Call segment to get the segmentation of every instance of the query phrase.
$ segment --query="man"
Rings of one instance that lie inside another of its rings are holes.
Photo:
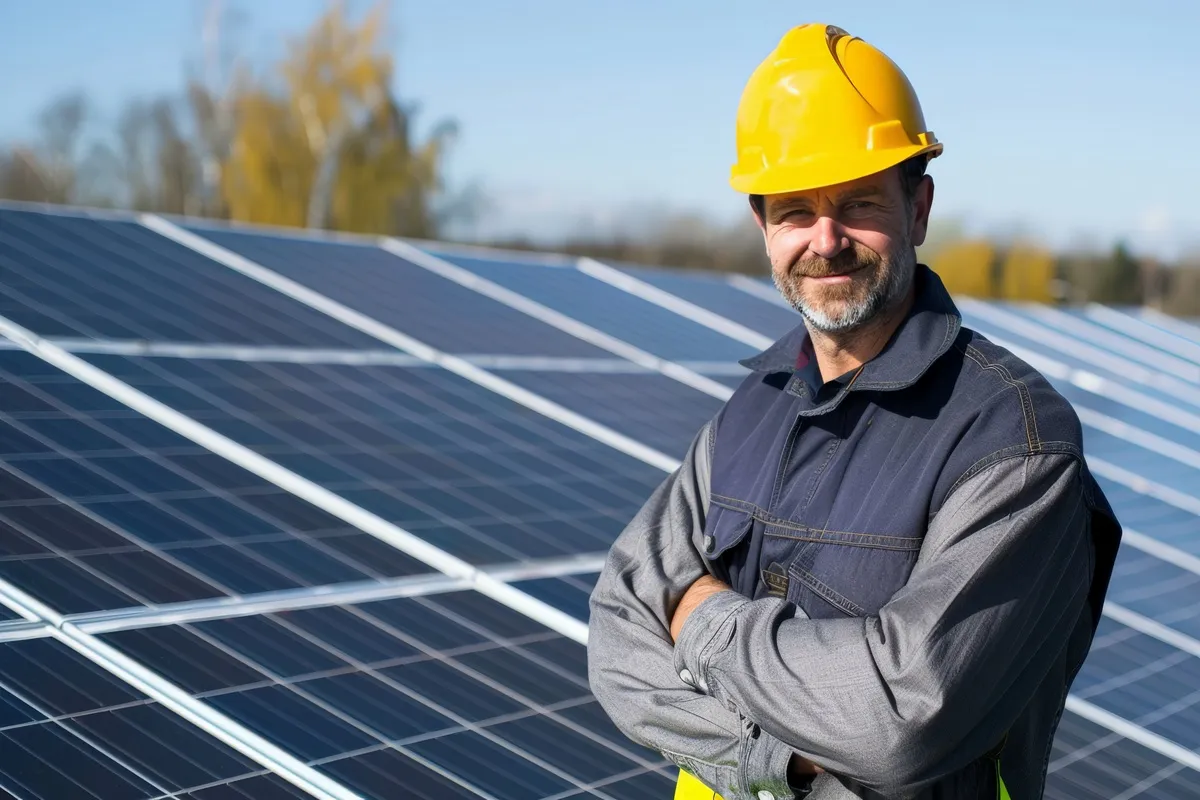
[[[746,365],[753,373],[694,441],[681,467],[660,486],[614,545],[591,600],[590,677],[595,696],[625,735],[664,754],[682,769],[676,797],[777,798],[1041,798],[1048,755],[1067,692],[1091,644],[1122,531],[1084,462],[1079,421],[1068,403],[1031,367],[967,328],[937,275],[916,261],[915,248],[924,238],[934,195],[925,162],[941,153],[906,76],[879,50],[831,25],[793,28],[751,77],[739,107],[733,188],[749,195],[781,293],[802,315],[804,323]]]

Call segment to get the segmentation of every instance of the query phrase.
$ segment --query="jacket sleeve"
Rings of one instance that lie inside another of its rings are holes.
[[[1001,740],[1067,646],[1086,606],[1094,563],[1089,516],[1077,458],[1060,452],[1006,456],[956,487],[930,523],[922,549],[908,583],[874,617],[837,619],[793,619],[786,600],[747,600],[729,591],[708,598],[688,617],[675,650],[677,671],[687,670],[702,690],[756,721],[767,731],[829,771],[887,795],[906,796],[969,764]]]
[[[673,665],[674,649],[669,630],[670,617],[690,584],[709,572],[699,550],[708,504],[712,422],[699,432],[680,467],[661,484],[613,545],[590,601],[588,656],[590,685],[599,702],[618,728],[635,742],[659,752],[729,800],[756,798],[764,789],[781,798],[791,796],[785,775],[792,751],[728,707],[682,680]]]

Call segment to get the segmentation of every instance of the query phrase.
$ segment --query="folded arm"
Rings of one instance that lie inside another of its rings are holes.
[[[792,605],[780,599],[749,600],[729,591],[705,599],[684,622],[674,654],[676,672],[687,671],[700,689],[758,723],[769,734],[833,772],[886,794],[906,795],[968,765],[1000,740],[1063,651],[1085,609],[1093,566],[1089,510],[1085,505],[1078,462],[1070,455],[1056,453],[1015,456],[998,461],[957,487],[931,522],[920,556],[907,585],[873,617],[821,620],[795,619]]]
[[[663,482],[616,541],[592,596],[588,649],[590,685],[597,699],[620,730],[636,742],[660,752],[729,800],[755,798],[762,789],[780,797],[788,796],[787,767],[793,751],[734,710],[684,682],[675,667],[670,625],[673,612],[690,586],[709,571],[699,549],[708,505],[711,425],[706,425],[698,434],[679,469]]]

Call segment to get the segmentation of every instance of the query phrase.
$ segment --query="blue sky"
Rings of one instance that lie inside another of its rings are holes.
[[[930,0],[921,3],[729,0],[611,0],[589,3],[536,0],[425,2],[393,0],[398,91],[421,105],[424,123],[452,116],[462,129],[449,166],[454,184],[479,183],[493,203],[477,234],[514,231],[550,236],[590,220],[598,227],[652,209],[700,212],[723,221],[745,212],[742,200],[725,183],[733,150],[733,114],[745,78],[789,26],[810,20],[837,24],[879,46],[904,68],[920,95],[929,124],[947,148],[931,169],[937,184],[934,216],[986,233],[1027,232],[1054,246],[1127,237],[1137,249],[1170,257],[1200,250],[1200,53],[1193,36],[1200,24],[1200,3],[1183,0],[1046,0],[988,4]],[[8,0],[0,3],[0,69],[6,80],[0,107],[0,140],[28,136],[36,110],[57,93],[84,88],[111,120],[123,99],[179,89],[187,60],[199,56],[202,4],[196,0]],[[242,0],[241,49],[264,63],[325,6],[319,0]]]

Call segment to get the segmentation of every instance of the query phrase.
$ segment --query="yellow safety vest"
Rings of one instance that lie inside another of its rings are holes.
[[[702,782],[690,774],[681,770],[679,774],[674,800],[723,800],[718,794]],[[997,800],[1012,800],[1000,774],[998,758],[996,763],[997,785]]]

